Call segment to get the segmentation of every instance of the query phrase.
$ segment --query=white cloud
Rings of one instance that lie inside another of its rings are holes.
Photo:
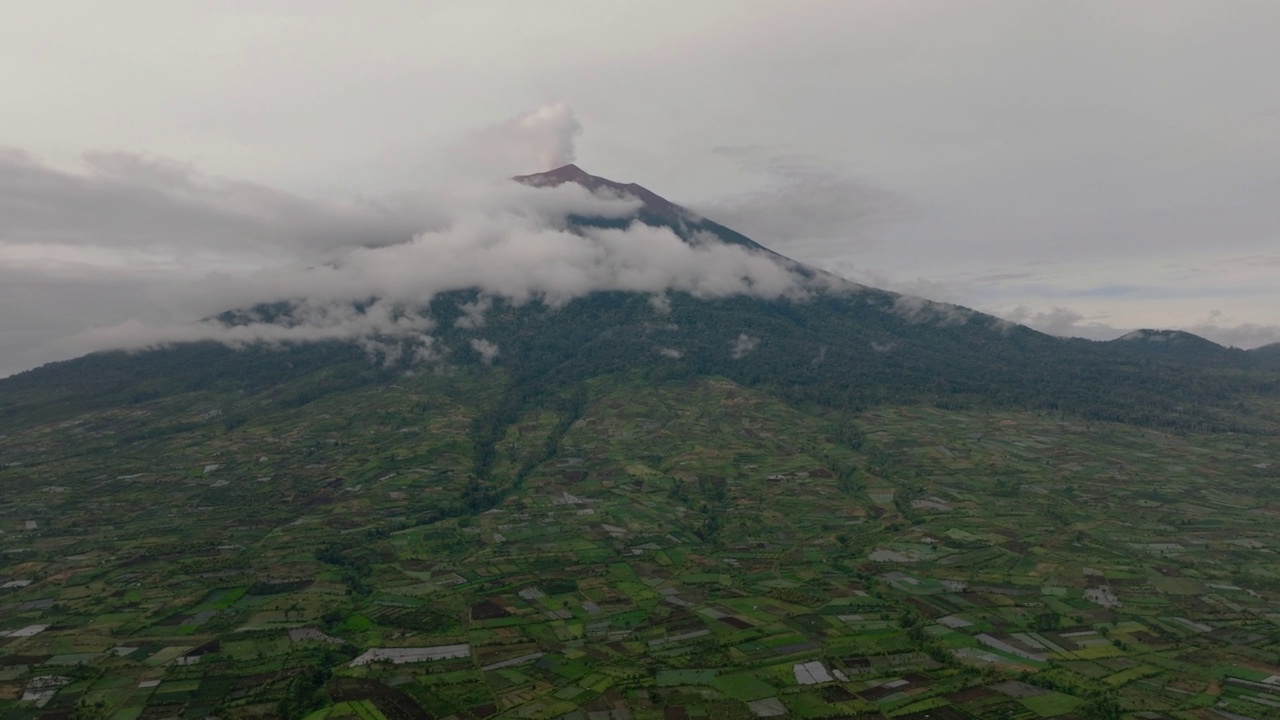
[[[583,133],[583,128],[568,105],[562,102],[542,106],[527,114],[472,132],[463,145],[456,149],[455,161],[459,171],[486,178],[543,172],[574,162],[576,158],[576,138]]]
[[[216,341],[236,348],[258,343],[277,345],[333,340],[355,340],[380,336],[418,339],[428,344],[429,333],[435,326],[434,321],[411,308],[391,302],[376,301],[361,310],[350,304],[304,301],[279,321],[256,321],[239,324],[226,324],[212,319],[188,324],[150,325],[132,319],[117,325],[86,331],[60,341],[61,345],[80,352],[105,349],[144,349],[185,342]]]
[[[1025,325],[1048,334],[1063,337],[1076,337],[1097,340],[1112,340],[1140,328],[1104,322],[1104,318],[1091,318],[1074,309],[1058,306],[1039,311],[1022,306],[999,313],[1009,321]],[[1244,322],[1218,311],[1211,311],[1203,321],[1169,324],[1147,323],[1143,328],[1161,330],[1180,330],[1200,336],[1227,347],[1252,348],[1280,342],[1280,325],[1248,322]]]
[[[437,222],[444,215],[426,199],[402,205],[357,198],[346,201],[316,201],[246,181],[207,176],[186,163],[128,153],[86,153],[78,170],[64,170],[42,163],[26,153],[11,150],[0,153],[0,247],[6,248],[0,257],[24,254],[30,261],[42,255],[52,260],[72,258],[132,264],[147,257],[169,257],[178,252],[252,259],[324,253],[344,246],[392,243]]]
[[[760,341],[759,338],[750,336],[745,333],[741,333],[731,344],[731,356],[735,359],[740,359],[756,349]]]
[[[1097,321],[1086,318],[1084,314],[1066,307],[1057,306],[1039,312],[1022,305],[999,314],[1006,320],[1027,326],[1047,334],[1062,337],[1078,337],[1099,340],[1110,340],[1124,334],[1128,329],[1118,329]]]
[[[909,295],[898,295],[894,300],[893,311],[912,323],[934,323],[940,325],[958,325],[966,323],[977,314],[973,310],[955,305],[937,302],[920,297]]]
[[[486,365],[491,365],[499,354],[499,346],[495,343],[491,341],[477,338],[470,341],[470,346],[481,358],[482,362]]]
[[[467,329],[477,329],[483,327],[485,323],[485,316],[491,308],[493,303],[493,298],[488,296],[481,296],[474,301],[462,304],[459,309],[463,312],[455,321],[455,327]]]
[[[315,201],[252,183],[205,175],[188,163],[124,153],[87,153],[79,169],[55,168],[18,151],[0,152],[0,278],[0,296],[18,313],[0,313],[0,329],[6,336],[33,338],[23,349],[0,358],[0,373],[90,350],[152,348],[175,342],[210,340],[236,345],[258,342],[274,344],[340,339],[361,341],[370,353],[388,359],[401,351],[432,359],[439,354],[430,336],[434,321],[418,314],[435,295],[453,290],[480,289],[479,299],[464,305],[456,326],[477,330],[497,297],[518,304],[539,300],[553,308],[595,291],[620,290],[648,293],[658,311],[668,311],[670,290],[708,299],[743,294],[763,298],[804,297],[806,280],[774,256],[704,238],[687,244],[668,229],[635,223],[623,228],[575,230],[568,227],[569,215],[626,219],[640,206],[634,197],[598,196],[576,184],[537,189],[502,179],[464,179],[393,201]],[[505,170],[536,168],[572,160],[580,125],[567,105],[555,104],[471,134],[461,154]],[[278,301],[294,308],[284,317],[228,325],[207,318],[227,310]]]
[[[415,313],[439,293],[476,288],[482,297],[465,305],[457,326],[478,329],[495,297],[519,304],[537,300],[553,308],[597,291],[636,291],[660,299],[673,290],[704,299],[743,295],[764,298],[805,297],[807,280],[770,254],[706,239],[690,245],[666,228],[634,223],[624,228],[569,229],[566,217],[570,214],[616,217],[635,209],[633,201],[596,197],[578,185],[536,189],[506,183],[456,203],[453,217],[401,243],[335,248],[323,264],[292,263],[246,273],[218,273],[155,292],[172,300],[170,305],[208,316],[227,309],[282,302],[296,304],[296,309],[282,319],[229,326],[210,320],[191,323],[148,324],[133,320],[80,333],[64,343],[77,349],[136,348],[200,339],[239,344],[255,341],[276,343],[372,336],[425,338],[433,321]],[[354,311],[354,304],[377,300],[363,312]]]
[[[1212,313],[1209,320],[1183,327],[1186,331],[1199,335],[1223,345],[1244,348],[1252,348],[1280,342],[1280,325],[1251,323],[1229,324],[1229,320],[1220,313]]]
[[[650,296],[649,301],[651,306],[660,314],[665,315],[671,313],[671,306],[669,294],[665,293],[656,293]]]

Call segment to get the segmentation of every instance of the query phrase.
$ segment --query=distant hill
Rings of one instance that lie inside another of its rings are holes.
[[[1106,343],[1118,352],[1155,357],[1176,358],[1214,363],[1246,362],[1246,356],[1243,350],[1224,347],[1205,338],[1184,331],[1172,330],[1138,329]]]
[[[1185,347],[1224,349],[1223,346],[1196,335],[1184,331],[1174,330],[1137,329],[1109,342],[1126,343],[1136,346],[1172,346]]]
[[[1280,343],[1273,343],[1248,351],[1250,356],[1265,366],[1273,368],[1280,372]]]

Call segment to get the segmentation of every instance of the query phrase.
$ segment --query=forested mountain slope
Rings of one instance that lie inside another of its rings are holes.
[[[793,402],[857,410],[889,402],[927,403],[947,407],[987,406],[1064,412],[1083,417],[1195,430],[1260,430],[1275,427],[1276,417],[1259,413],[1255,399],[1280,395],[1280,370],[1267,349],[1249,352],[1227,349],[1187,333],[1143,331],[1106,343],[1052,337],[974,311],[855,285],[772,254],[768,256],[815,282],[805,295],[770,299],[744,296],[704,299],[673,291],[659,303],[641,293],[597,292],[553,308],[536,301],[521,305],[463,290],[437,295],[424,312],[435,320],[436,364],[440,367],[492,361],[510,372],[512,395],[538,397],[541,387],[580,383],[604,373],[641,369],[659,378],[717,375],[775,392]],[[254,390],[278,385],[289,403],[302,403],[335,391],[414,369],[412,357],[380,356],[367,363],[353,344],[320,342],[233,350],[210,343],[183,344],[136,354],[99,353],[0,380],[0,426],[158,397],[185,389]],[[613,227],[638,222],[670,228],[688,243],[723,242],[767,253],[749,238],[691,213],[645,189],[604,180],[570,167],[517,180],[540,187],[575,181],[597,191],[633,195],[643,202],[631,219],[570,218],[572,228]],[[231,324],[285,317],[286,304],[225,312],[219,320]],[[458,322],[465,308],[482,300],[489,309],[480,324]],[[473,345],[475,341],[496,342],[497,357],[483,358]]]

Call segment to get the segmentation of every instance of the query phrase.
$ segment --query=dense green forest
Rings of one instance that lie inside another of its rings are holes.
[[[797,404],[856,410],[883,404],[922,403],[948,408],[995,407],[1060,412],[1084,418],[1199,431],[1264,431],[1275,427],[1275,418],[1256,411],[1256,399],[1280,396],[1280,373],[1268,353],[1227,349],[1204,341],[1182,344],[1123,340],[1104,343],[1052,337],[976,313],[907,316],[896,310],[894,295],[870,289],[822,295],[808,300],[702,299],[672,294],[667,312],[658,312],[644,294],[598,293],[554,309],[535,302],[519,306],[496,300],[481,329],[459,328],[454,322],[473,293],[438,296],[429,310],[438,321],[437,346],[445,351],[436,369],[482,362],[468,342],[479,337],[495,341],[501,350],[495,362],[507,369],[512,383],[506,403],[524,406],[598,375],[640,370],[658,379],[713,375],[769,390]],[[415,370],[409,354],[389,364],[348,343],[326,342],[295,346],[233,349],[210,343],[187,344],[135,354],[101,353],[50,365],[0,381],[0,425],[13,425],[121,403],[139,402],[181,391],[207,389],[251,391],[290,382],[276,401],[300,406],[323,395]],[[740,341],[751,349],[734,351]]]

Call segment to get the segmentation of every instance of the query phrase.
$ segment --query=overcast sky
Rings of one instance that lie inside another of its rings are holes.
[[[871,284],[962,304],[1061,334],[1110,337],[1135,327],[1181,327],[1244,348],[1280,340],[1280,15],[1275,1],[1098,2],[744,2],[737,0],[370,2],[116,2],[9,3],[0,30],[0,190],[0,376],[84,351],[106,328],[191,322],[245,278],[325,258],[337,248],[392,246],[425,231],[457,241],[458,206],[487,207],[474,188],[571,158],[589,172],[642,185],[746,233],[782,253]]]

